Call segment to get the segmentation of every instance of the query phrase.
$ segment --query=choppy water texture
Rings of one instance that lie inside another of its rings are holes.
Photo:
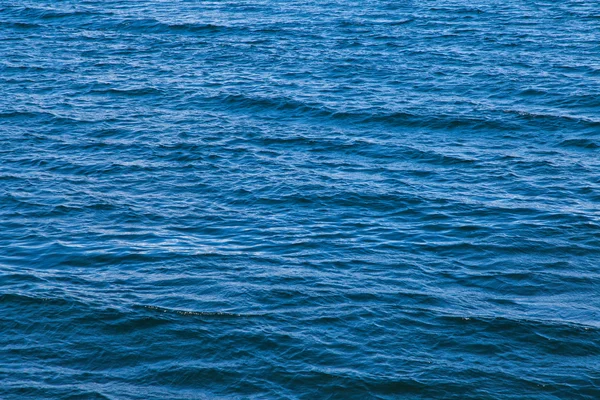
[[[600,5],[594,1],[340,1],[2,1],[0,6],[0,399],[183,399],[224,398],[355,399],[599,399],[600,390]]]

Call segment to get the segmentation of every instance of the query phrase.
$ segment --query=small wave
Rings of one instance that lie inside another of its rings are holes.
[[[59,11],[49,10],[47,11],[43,11],[39,14],[39,18],[45,20],[60,19],[71,18],[75,18],[90,17],[99,15],[99,14],[86,11]]]
[[[18,29],[31,29],[40,28],[43,27],[39,24],[27,22],[16,22],[4,21],[0,21],[0,28],[2,27]]]
[[[532,88],[528,88],[530,89],[526,89],[520,92],[520,95],[525,96],[540,96],[545,95],[548,93],[546,91],[538,89]]]
[[[594,141],[587,139],[582,138],[580,139],[568,139],[563,141],[558,145],[561,147],[568,147],[579,148],[589,150],[594,150],[600,148],[600,144]]]
[[[76,118],[66,115],[59,115],[51,112],[41,111],[15,110],[10,111],[0,111],[0,121],[3,119],[28,120],[36,120],[36,122],[40,122],[59,125],[85,124],[97,122],[92,120]]]
[[[504,113],[512,114],[528,121],[545,121],[558,123],[562,124],[567,123],[571,124],[573,123],[592,128],[596,128],[600,127],[600,120],[597,120],[585,117],[575,116],[564,114],[558,114],[540,113],[521,110],[510,110],[504,110]]]
[[[192,316],[215,317],[234,318],[243,317],[247,317],[251,315],[246,314],[241,314],[228,312],[216,311],[200,311],[184,310],[167,308],[158,306],[148,305],[135,305],[134,308],[143,309],[149,310],[161,313],[175,314],[185,316]]]
[[[415,19],[411,18],[407,19],[394,21],[390,21],[386,23],[391,26],[396,26],[403,25],[411,23],[415,21]]]
[[[494,129],[498,130],[517,127],[499,119],[486,118],[466,115],[420,114],[402,111],[368,110],[338,110],[332,109],[322,104],[314,103],[306,103],[295,99],[276,97],[255,97],[242,94],[226,94],[203,98],[214,103],[229,104],[232,110],[244,108],[264,113],[279,112],[285,113],[287,117],[295,119],[309,117],[332,121],[343,121],[358,125],[377,124],[395,127],[418,127],[438,129],[457,129],[461,128],[480,129]]]
[[[40,284],[45,283],[48,281],[40,277],[32,274],[20,273],[10,273],[8,274],[0,275],[3,281],[7,283],[33,283]],[[1,300],[1,295],[0,298]]]
[[[174,24],[162,22],[152,18],[147,19],[136,19],[114,20],[105,20],[97,24],[100,28],[143,33],[161,34],[178,33],[217,33],[233,31],[239,29],[224,25],[218,25],[210,23],[176,23]]]
[[[49,117],[47,116],[53,116],[52,114],[48,113],[41,113],[26,111],[7,111],[3,112],[0,112],[0,119],[5,118],[33,118],[41,116]]]
[[[88,92],[91,94],[105,94],[121,96],[133,97],[155,95],[162,95],[163,93],[160,89],[149,87],[143,87],[139,88],[119,88],[97,89],[92,89]]]
[[[46,304],[60,306],[64,306],[71,305],[73,302],[64,298],[54,297],[43,297],[13,293],[5,293],[0,295],[0,303],[19,303],[28,305],[41,304]]]
[[[10,6],[3,10],[1,10],[14,17],[20,17],[30,19],[38,19],[45,20],[69,18],[71,17],[78,18],[89,16],[99,15],[100,14],[85,10],[63,10],[34,7],[26,7]]]

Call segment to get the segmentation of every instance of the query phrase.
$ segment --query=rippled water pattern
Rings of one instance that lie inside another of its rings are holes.
[[[267,0],[245,1],[22,1],[0,0],[0,399],[202,399],[227,398],[338,399],[599,399],[600,389],[600,3],[593,1],[484,0],[362,1]]]

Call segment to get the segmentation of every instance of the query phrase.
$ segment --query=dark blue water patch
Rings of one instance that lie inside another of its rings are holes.
[[[0,4],[0,365],[0,398],[85,399],[321,398],[592,399],[600,398],[600,303],[597,297],[600,259],[600,85],[599,10],[595,4],[577,1],[510,3],[488,0],[476,5],[453,1],[398,2],[348,1],[96,2],[29,1]]]
[[[600,148],[600,144],[591,139],[583,138],[581,139],[569,139],[565,140],[560,143],[561,146],[578,148],[590,150],[595,150]]]

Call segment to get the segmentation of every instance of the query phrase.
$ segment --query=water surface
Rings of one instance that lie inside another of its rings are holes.
[[[211,399],[215,398],[360,399],[599,399],[600,390],[600,6],[594,1],[432,1],[282,1],[5,1],[0,2],[0,398],[5,399]]]

